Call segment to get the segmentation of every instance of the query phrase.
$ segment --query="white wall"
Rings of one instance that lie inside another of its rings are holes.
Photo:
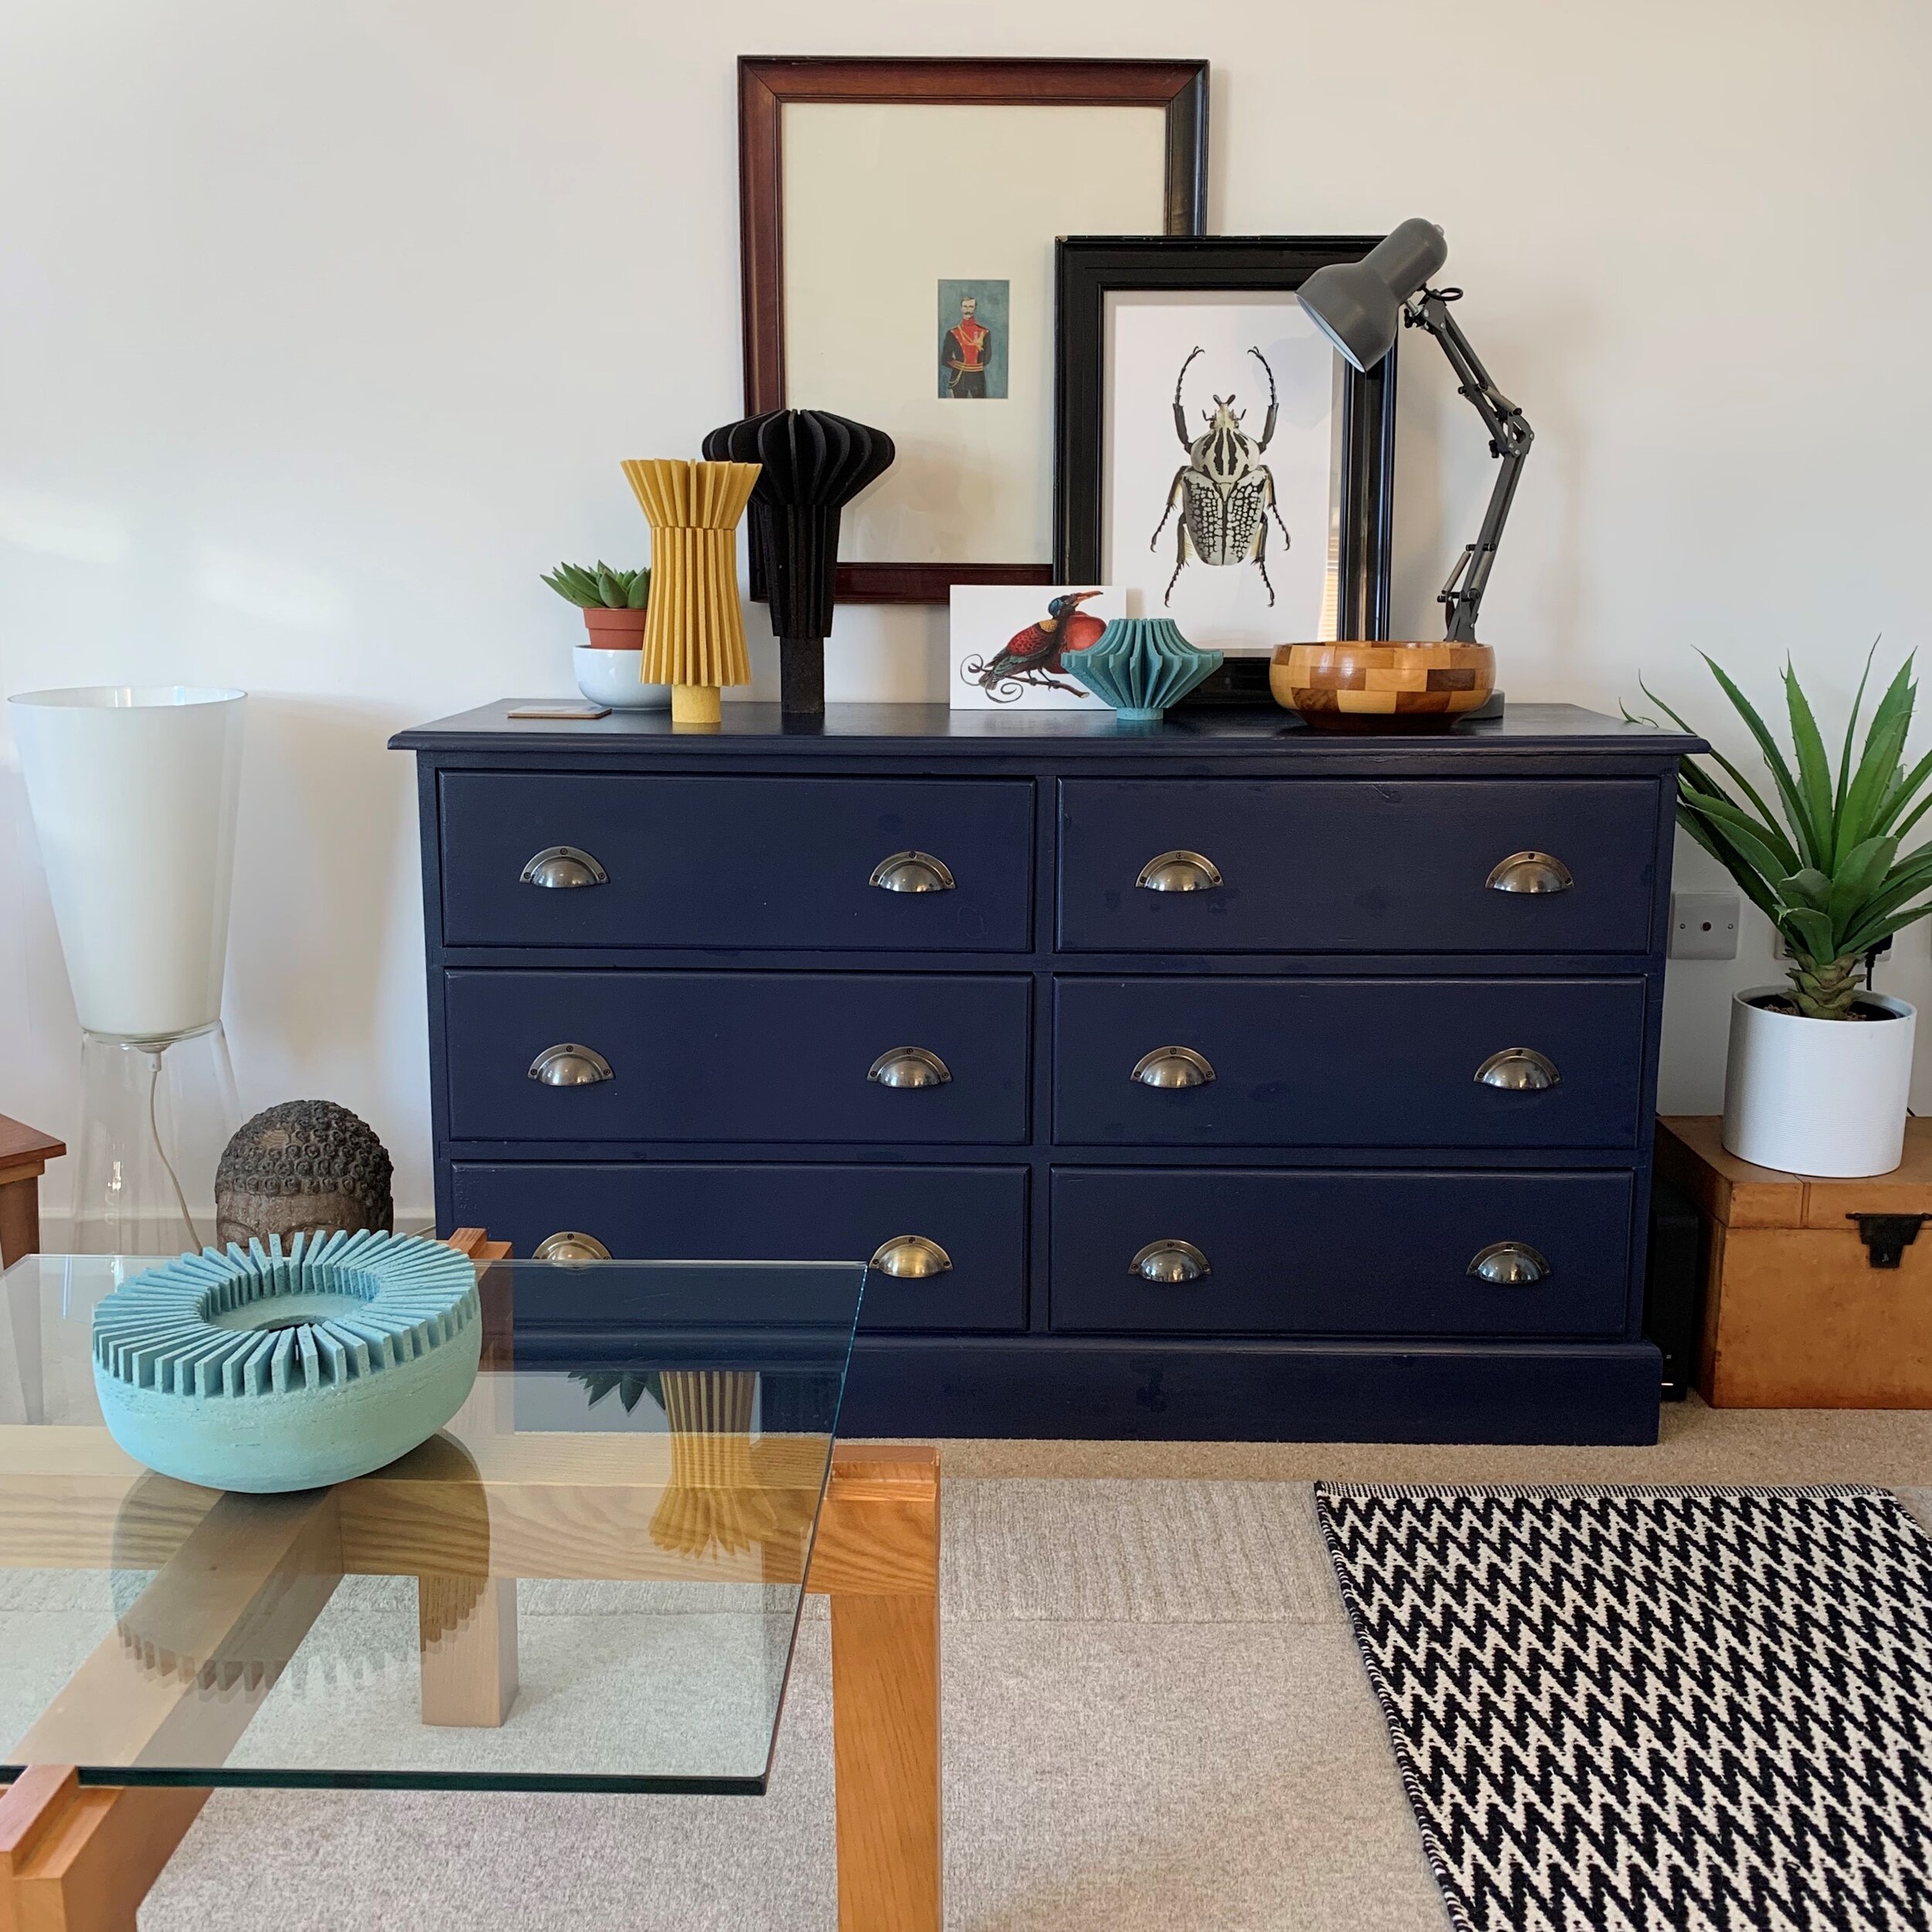
[[[1932,313],[1932,127],[1923,110],[1932,15],[1918,0],[1621,0],[1589,6],[1536,0],[1246,0],[1188,9],[1144,0],[983,0],[970,11],[889,0],[678,7],[606,0],[13,0],[0,40],[0,691],[100,680],[235,682],[254,692],[227,1015],[246,1104],[324,1093],[369,1116],[396,1151],[404,1204],[429,1199],[420,903],[408,761],[382,749],[389,730],[507,693],[566,689],[573,617],[536,580],[559,556],[637,555],[641,526],[615,466],[621,456],[682,451],[740,408],[733,58],[740,51],[1198,55],[1213,61],[1212,226],[1220,233],[1362,231],[1420,212],[1445,225],[1471,334],[1539,436],[1485,617],[1512,696],[1617,707],[1642,672],[1699,718],[1717,716],[1693,653],[1708,648],[1767,693],[1787,651],[1835,713],[1874,634],[1894,651],[1923,639],[1922,556],[1932,512],[1923,328]],[[11,751],[0,760],[0,1110],[70,1128],[73,1019]],[[1476,423],[1419,342],[1403,369],[1396,583],[1401,625],[1426,634],[1447,556],[1473,529],[1491,474]],[[1716,1106],[1727,990],[1770,976],[1767,934],[1753,928],[1737,964],[1672,968],[1664,1104]],[[828,655],[829,695],[919,697],[941,691],[940,613],[849,609]],[[1932,992],[1923,928],[1884,982],[1917,999]]]

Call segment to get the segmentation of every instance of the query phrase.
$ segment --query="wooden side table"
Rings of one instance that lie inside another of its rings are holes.
[[[1808,1176],[1755,1166],[1725,1151],[1716,1117],[1670,1117],[1658,1121],[1656,1171],[1695,1200],[1706,1223],[1706,1299],[1697,1386],[1713,1406],[1932,1408],[1932,1236],[1920,1231],[1932,1216],[1932,1119],[1908,1121],[1903,1163],[1890,1174],[1855,1180]]]
[[[39,1244],[39,1182],[48,1162],[66,1153],[64,1144],[19,1121],[0,1115],[0,1269],[38,1249]]]

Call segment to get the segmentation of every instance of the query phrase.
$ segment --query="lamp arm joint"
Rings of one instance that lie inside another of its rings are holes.
[[[1403,308],[1404,325],[1422,328],[1438,342],[1457,379],[1459,391],[1478,411],[1499,457],[1528,447],[1534,434],[1519,406],[1500,391],[1449,309],[1448,301],[1440,292],[1426,288],[1408,299]]]

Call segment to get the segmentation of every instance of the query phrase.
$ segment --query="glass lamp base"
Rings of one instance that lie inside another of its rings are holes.
[[[238,1100],[225,1033],[220,1022],[168,1039],[134,1039],[83,1031],[80,1124],[77,1141],[71,1244],[76,1253],[162,1255],[196,1250],[214,1240],[213,1185],[219,1154],[240,1123]]]

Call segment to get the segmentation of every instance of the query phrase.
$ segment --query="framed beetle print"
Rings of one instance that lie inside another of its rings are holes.
[[[945,603],[954,583],[1049,584],[1053,576],[1054,247],[1058,236],[1082,231],[1196,236],[1205,221],[1208,66],[1205,61],[746,57],[740,62],[740,186],[747,412],[791,406],[825,408],[887,431],[897,445],[894,465],[844,510],[838,589],[842,600]]]
[[[1171,617],[1192,644],[1227,652],[1229,664],[1201,690],[1204,702],[1266,689],[1265,659],[1280,643],[1387,634],[1396,363],[1393,353],[1366,374],[1351,369],[1302,312],[1294,290],[1318,267],[1360,258],[1378,237],[1063,239],[1057,248],[1056,572],[1058,581],[1106,581],[1127,591],[1130,615]]]

